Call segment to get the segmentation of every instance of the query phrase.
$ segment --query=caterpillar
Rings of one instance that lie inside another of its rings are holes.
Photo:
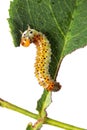
[[[61,87],[61,86],[58,82],[54,81],[50,75],[49,70],[49,65],[51,61],[51,57],[52,53],[51,49],[51,45],[45,35],[40,32],[36,31],[38,30],[31,29],[29,26],[28,29],[22,33],[21,41],[20,44],[25,47],[27,47],[32,43],[34,43],[35,44],[37,49],[36,56],[36,61],[34,65],[35,69],[35,75],[40,85],[44,87],[46,90],[51,91],[58,91]]]

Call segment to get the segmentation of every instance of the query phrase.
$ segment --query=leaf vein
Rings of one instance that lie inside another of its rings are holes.
[[[16,8],[16,12],[20,22],[22,26],[23,29],[23,23],[18,12],[18,8]]]
[[[72,12],[71,9],[67,3],[66,0],[64,0],[66,6],[70,11],[71,12]]]
[[[65,36],[61,28],[61,29],[57,20],[55,16],[55,15],[51,5],[49,1],[49,8],[51,12],[54,20],[56,24],[57,28],[61,33],[63,35],[64,38]],[[49,0],[50,1],[50,0]]]
[[[33,22],[32,17],[30,12],[29,1],[30,0],[26,0],[28,13],[32,22]]]
[[[74,35],[67,40],[67,42],[76,37],[80,35],[82,35],[80,34],[86,31],[87,31],[87,28],[85,28],[85,29]]]

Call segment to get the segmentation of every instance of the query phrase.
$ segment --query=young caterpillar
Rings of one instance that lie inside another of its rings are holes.
[[[37,51],[36,62],[34,66],[35,66],[35,75],[38,80],[39,84],[45,88],[46,90],[51,91],[58,91],[61,87],[61,85],[57,82],[54,81],[51,77],[49,73],[49,64],[51,61],[51,53],[52,55],[51,49],[51,45],[45,35],[43,34],[42,33],[30,28],[29,26],[28,29],[22,33],[21,42],[19,43],[25,47],[27,47],[32,43],[34,43],[36,45]]]

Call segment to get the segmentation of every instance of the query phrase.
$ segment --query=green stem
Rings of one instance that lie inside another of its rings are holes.
[[[38,115],[28,111],[17,106],[6,101],[0,98],[0,106],[10,109],[23,114],[27,116],[31,117],[35,119],[38,119]]]
[[[0,98],[0,106],[3,107],[10,109],[23,114],[32,118],[37,119],[38,119],[39,115],[35,114],[24,109],[19,107],[4,100]],[[64,123],[63,123],[59,121],[54,120],[50,118],[46,118],[45,120],[45,124],[47,124],[62,128],[68,130],[87,130],[85,129],[74,126]]]
[[[45,122],[47,123],[45,124],[47,124],[58,127],[63,128],[65,130],[87,130],[82,128],[81,128],[68,124],[58,121],[57,121],[53,119],[47,118]]]

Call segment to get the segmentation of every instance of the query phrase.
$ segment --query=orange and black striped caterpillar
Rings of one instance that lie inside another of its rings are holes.
[[[37,50],[36,61],[34,67],[35,65],[35,75],[38,80],[39,84],[45,88],[46,90],[51,91],[58,91],[61,87],[61,85],[57,82],[52,79],[49,73],[49,65],[51,61],[51,56],[52,54],[51,49],[51,45],[45,35],[43,34],[42,33],[30,28],[29,26],[28,29],[22,33],[21,42],[20,44],[26,47],[27,47],[32,43],[34,43],[36,46]]]

